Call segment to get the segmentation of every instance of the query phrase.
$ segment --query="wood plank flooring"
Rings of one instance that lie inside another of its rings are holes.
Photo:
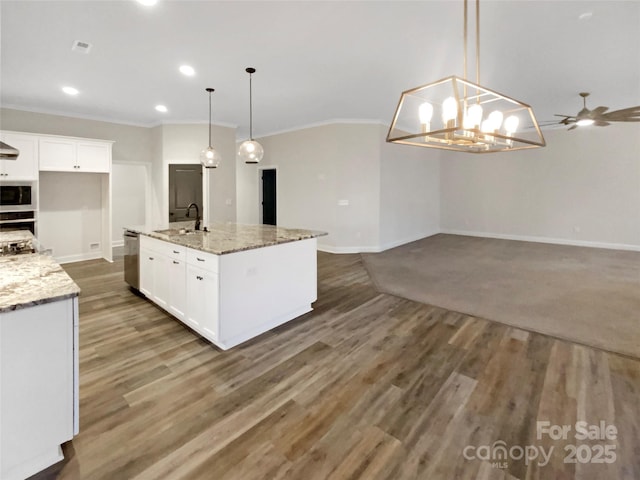
[[[90,261],[64,266],[82,289],[80,300],[80,434],[64,446],[66,461],[33,478],[42,479],[217,479],[408,479],[640,479],[640,361],[376,292],[358,255],[319,254],[319,292],[314,311],[227,352],[220,351],[162,311],[129,290],[123,282],[122,262]],[[574,425],[579,419],[597,425],[601,420],[618,428],[616,440],[576,441]],[[611,463],[565,463],[567,445],[582,445],[579,459],[592,458],[599,446],[612,445],[617,459]],[[566,441],[537,436],[536,421],[573,427]],[[545,466],[519,457],[517,447],[553,449]],[[491,447],[498,445],[514,452],[507,460],[491,459]]]

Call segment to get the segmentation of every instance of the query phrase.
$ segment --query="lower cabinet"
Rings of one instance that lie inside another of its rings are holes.
[[[211,261],[212,254],[194,254],[191,250],[144,236],[140,238],[140,292],[159,306],[211,341],[217,339],[218,325],[218,274],[209,267],[207,261]]]
[[[0,478],[4,480],[17,480],[29,477],[64,458],[59,445],[71,440],[78,431],[78,350],[77,345],[78,311],[77,296],[2,313],[0,320],[0,416],[1,420],[0,449]]]
[[[162,308],[168,309],[170,288],[169,259],[165,256],[157,252],[145,248],[141,248],[140,253],[140,291]]]
[[[163,308],[193,330],[220,348],[226,350],[312,310],[311,304],[317,299],[317,244],[315,238],[218,255],[143,235],[140,236],[140,290],[147,298]]]
[[[217,339],[218,325],[218,274],[205,269],[188,264],[186,284],[187,292],[187,308],[186,323],[204,336],[213,340]]]
[[[182,260],[177,260],[173,258],[168,258],[169,295],[168,302],[168,306],[167,310],[173,315],[181,320],[185,319],[187,307],[187,294],[186,273],[186,263]]]

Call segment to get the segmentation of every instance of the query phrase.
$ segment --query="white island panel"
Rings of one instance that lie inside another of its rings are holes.
[[[0,405],[1,433],[0,452],[1,479],[5,480],[24,479],[63,459],[60,444],[72,439],[74,432],[74,412],[77,420],[77,399],[73,397],[78,385],[73,373],[77,370],[77,358],[74,351],[74,322],[77,306],[77,297],[74,297],[1,313],[0,328],[0,382],[1,386]]]
[[[301,240],[219,256],[220,282],[219,287],[220,309],[220,330],[218,343],[223,348],[230,348],[312,310],[311,304],[317,299],[317,238]]]

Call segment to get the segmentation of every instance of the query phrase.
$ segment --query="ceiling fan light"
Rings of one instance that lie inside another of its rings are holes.
[[[582,118],[584,119],[577,120],[576,124],[579,126],[588,126],[593,125],[595,121],[592,119],[586,118]]]

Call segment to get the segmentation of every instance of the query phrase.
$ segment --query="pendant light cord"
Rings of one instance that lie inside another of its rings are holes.
[[[211,148],[211,135],[212,113],[211,115],[212,109],[212,99],[211,95],[212,93],[210,90],[209,95],[209,147]]]
[[[479,14],[480,16],[479,9],[479,0],[476,0],[476,82],[479,86],[480,82],[480,23]]]
[[[250,140],[253,141],[252,128],[252,73],[250,73]]]

